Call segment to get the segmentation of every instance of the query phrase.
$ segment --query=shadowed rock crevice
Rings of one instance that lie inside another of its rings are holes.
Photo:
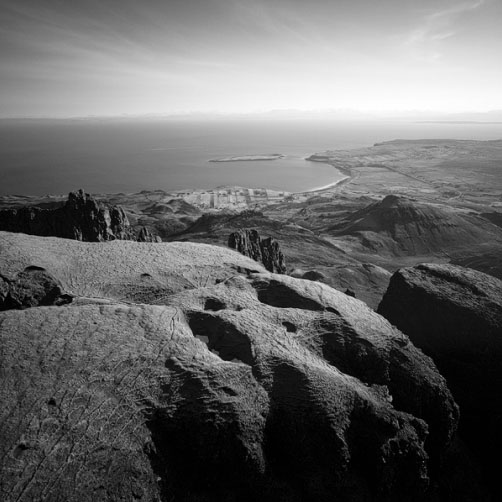
[[[320,311],[325,310],[324,306],[312,299],[302,295],[288,285],[276,280],[263,280],[257,279],[252,283],[257,293],[258,300],[263,303],[270,306],[280,308],[294,308],[315,311]]]
[[[297,327],[292,323],[288,321],[283,321],[282,324],[286,329],[286,331],[292,333],[296,333],[297,331]]]
[[[209,349],[216,352],[218,356],[227,361],[238,360],[249,365],[253,365],[255,359],[253,353],[250,341],[245,334],[241,332],[231,323],[217,316],[203,312],[188,312],[187,317],[188,323],[194,335],[204,341],[207,339],[207,344]]]
[[[204,306],[204,310],[215,311],[224,310],[227,306],[224,302],[216,298],[207,298],[205,301]]]

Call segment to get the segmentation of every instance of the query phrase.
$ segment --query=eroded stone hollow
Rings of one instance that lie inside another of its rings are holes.
[[[243,334],[238,331],[233,325],[216,316],[202,312],[192,312],[187,314],[188,324],[194,335],[195,336],[207,343],[209,349],[214,352],[223,359],[229,361],[233,361],[237,360],[249,365],[253,364],[254,360],[249,339]]]

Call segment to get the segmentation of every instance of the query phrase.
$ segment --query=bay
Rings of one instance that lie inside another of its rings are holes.
[[[111,193],[161,189],[169,191],[226,186],[238,186],[300,192],[332,184],[344,175],[329,165],[305,161],[309,155],[331,149],[358,148],[393,139],[447,138],[452,139],[502,139],[502,124],[419,123],[400,121],[386,121],[246,120],[92,119],[56,120],[0,119],[0,195],[14,194],[33,195],[58,194],[81,188],[93,193]],[[212,158],[282,153],[286,157],[279,160],[211,163]]]

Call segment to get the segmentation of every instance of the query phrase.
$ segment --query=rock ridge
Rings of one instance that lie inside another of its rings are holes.
[[[99,202],[81,189],[75,192],[70,192],[67,200],[63,206],[52,209],[44,209],[28,206],[16,209],[8,209],[0,210],[0,230],[24,233],[41,236],[52,236],[83,241],[98,242],[119,239],[129,239],[134,238],[134,234],[130,226],[129,221],[123,209],[119,206],[107,205]]]
[[[242,229],[235,232],[231,233],[228,239],[228,247],[236,250],[242,254],[251,258],[256,261],[263,263],[267,270],[273,273],[286,274],[286,266],[285,259],[278,242],[270,237],[262,239],[257,230],[251,229]]]

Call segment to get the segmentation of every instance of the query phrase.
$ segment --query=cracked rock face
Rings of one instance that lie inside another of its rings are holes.
[[[430,359],[409,342],[408,338],[359,301],[319,283],[269,273],[253,261],[228,249],[188,243],[156,243],[116,242],[97,245],[0,232],[0,249],[7,274],[25,269],[27,261],[47,269],[75,299],[70,305],[33,308],[0,312],[2,418],[0,434],[2,453],[1,491],[4,500],[171,500],[318,501],[427,500],[439,475],[442,456],[455,432],[459,412],[445,383]]]
[[[388,290],[377,310],[411,338],[412,342],[433,358],[441,372],[446,378],[461,411],[460,435],[479,456],[494,484],[499,487],[497,464],[489,460],[499,453],[502,443],[500,431],[502,427],[502,281],[477,271],[449,265],[425,264],[403,269],[393,275]]]

